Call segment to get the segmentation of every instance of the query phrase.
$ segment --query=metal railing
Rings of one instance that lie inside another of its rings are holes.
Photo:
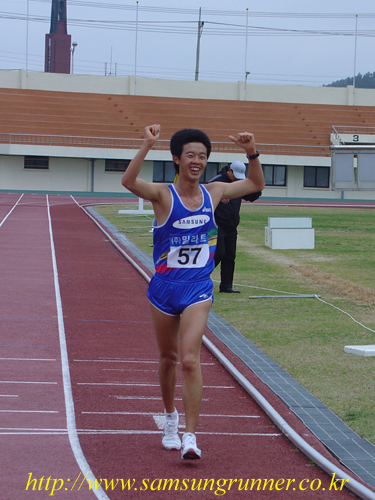
[[[73,136],[44,135],[28,134],[10,134],[0,133],[0,143],[19,145],[59,146],[62,147],[78,147],[101,148],[130,149],[138,149],[142,142],[142,139],[129,139],[117,138],[95,137]]]
[[[118,149],[139,149],[144,139],[95,137],[73,136],[46,135],[28,134],[18,134],[0,133],[0,144],[43,146],[80,147]],[[291,156],[329,156],[331,155],[329,146],[289,145],[291,144],[257,144],[258,149],[261,154]],[[232,142],[212,142],[212,152],[229,153],[239,153],[238,147]],[[169,140],[159,140],[153,148],[157,150],[169,150]]]
[[[365,135],[375,135],[375,127],[362,126],[358,126],[352,125],[354,126],[347,125],[349,126],[332,126],[332,131],[333,133],[338,135],[343,134],[347,134],[354,135],[352,134]]]

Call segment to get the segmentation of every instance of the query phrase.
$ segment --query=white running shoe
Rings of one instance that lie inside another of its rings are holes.
[[[190,433],[184,433],[183,436],[182,442],[181,455],[182,459],[200,459],[201,457],[201,451],[197,446],[196,441],[196,437],[194,434]]]
[[[170,450],[180,450],[181,446],[181,441],[178,432],[178,428],[179,418],[177,413],[177,419],[174,420],[165,418],[165,420],[163,432],[162,443],[165,449]]]

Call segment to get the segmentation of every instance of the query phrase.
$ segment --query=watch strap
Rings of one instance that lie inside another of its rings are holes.
[[[259,157],[260,153],[259,154],[258,150],[256,150],[256,153],[252,155],[250,155],[246,154],[247,159],[252,160],[257,159],[255,158]]]

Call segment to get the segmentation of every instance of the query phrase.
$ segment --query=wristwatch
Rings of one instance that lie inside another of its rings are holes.
[[[259,157],[260,153],[259,154],[258,150],[256,150],[256,153],[252,155],[250,155],[246,154],[247,159],[252,160],[257,159],[255,158]]]

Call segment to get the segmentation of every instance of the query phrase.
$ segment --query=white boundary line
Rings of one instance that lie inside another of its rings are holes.
[[[164,420],[164,413],[146,412],[134,412],[118,411],[110,412],[112,411],[107,412],[101,411],[93,412],[95,411],[86,411],[81,413],[84,414],[108,415],[128,415],[162,417]],[[199,417],[220,418],[238,418],[253,419],[262,418],[258,415],[234,415],[228,414],[230,415],[220,414],[200,414]],[[183,413],[179,413],[180,418],[185,416]]]
[[[92,382],[88,382],[86,383],[77,383],[77,385],[103,386],[124,386],[147,387],[160,387],[159,384],[147,383],[123,383],[119,382],[107,383]],[[204,389],[235,389],[235,386],[203,386]],[[184,386],[181,384],[176,384],[175,388],[181,388]]]
[[[105,429],[101,430],[93,429],[94,430],[87,429],[78,430],[78,434],[97,434],[95,435],[105,434],[114,435],[112,434],[131,435],[160,435],[160,430],[153,431],[151,430],[111,430]],[[262,437],[278,437],[282,436],[282,433],[268,433],[270,434],[262,433],[241,433],[219,432],[203,432],[197,431],[196,434],[205,435],[214,435],[239,436]]]
[[[49,227],[51,246],[51,252],[53,269],[56,300],[57,314],[60,346],[62,366],[62,375],[66,409],[67,419],[67,427],[69,439],[75,458],[84,477],[90,480],[92,484],[98,484],[98,488],[92,491],[99,500],[109,500],[109,498],[99,484],[91,469],[85,457],[80,444],[77,432],[74,406],[69,368],[69,364],[64,324],[61,298],[54,242],[50,210],[49,199],[47,194],[47,208]]]
[[[54,362],[57,360],[55,359],[45,359],[27,358],[0,358],[0,361],[47,361]]]
[[[19,203],[23,196],[24,196],[24,192],[17,201],[13,207],[10,211],[4,218],[1,222],[0,224],[0,228],[3,225],[6,220],[10,215]]]
[[[0,413],[33,413],[52,414],[56,414],[60,413],[59,411],[45,410],[10,410],[2,409],[1,408]]]
[[[30,384],[49,385],[57,385],[57,382],[48,382],[40,381],[0,381],[0,384]]]

